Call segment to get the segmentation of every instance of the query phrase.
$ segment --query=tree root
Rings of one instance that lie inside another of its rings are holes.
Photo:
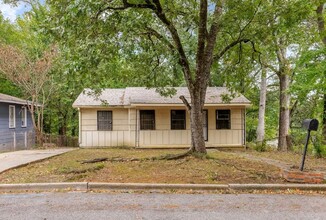
[[[190,150],[187,151],[183,153],[177,154],[169,154],[157,157],[145,158],[148,160],[174,160],[181,159],[190,155],[191,153],[192,155],[192,151]]]
[[[155,157],[143,158],[120,158],[116,157],[110,158],[97,158],[89,160],[85,160],[81,161],[80,160],[81,164],[92,163],[96,163],[105,161],[114,162],[122,162],[145,161],[164,160],[174,160],[181,159],[190,155],[193,153],[191,150],[186,151],[186,152],[178,154],[169,154]]]
[[[81,161],[81,164],[90,163],[95,163],[99,162],[106,161],[110,158],[94,158],[96,159],[88,160]]]

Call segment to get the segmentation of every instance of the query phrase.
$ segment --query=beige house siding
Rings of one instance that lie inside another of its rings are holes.
[[[148,148],[181,147],[189,147],[191,138],[190,135],[190,124],[189,115],[186,113],[186,130],[171,130],[171,110],[185,109],[183,107],[140,107],[136,108],[108,108],[88,109],[86,108],[80,109],[80,147],[107,147],[124,146]],[[208,113],[208,140],[206,143],[206,147],[236,147],[243,146],[244,142],[244,107],[234,107],[230,108],[222,107],[207,107]],[[111,131],[97,131],[97,110],[107,110],[112,111],[113,126]],[[155,130],[140,130],[139,119],[139,110],[155,110]],[[216,109],[231,109],[231,129],[219,130],[216,129]]]
[[[80,147],[104,147],[127,146],[131,146],[130,139],[130,133],[129,129],[130,127],[128,117],[129,119],[129,114],[128,109],[120,108],[121,109],[108,108],[104,108],[106,109],[100,108],[102,109],[80,109],[81,118],[80,125],[81,138],[80,139]],[[97,131],[97,111],[101,111],[99,110],[112,111],[112,131]]]

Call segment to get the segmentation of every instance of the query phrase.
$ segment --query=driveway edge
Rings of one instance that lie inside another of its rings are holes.
[[[78,191],[86,191],[84,192],[95,190],[154,190],[182,190],[205,191],[225,191],[229,190],[234,191],[257,190],[269,190],[273,191],[282,190],[298,190],[321,191],[326,191],[326,184],[158,184],[136,183],[107,183],[85,182],[70,182],[66,183],[37,183],[15,184],[0,184],[0,192],[34,191],[55,191],[59,190]]]

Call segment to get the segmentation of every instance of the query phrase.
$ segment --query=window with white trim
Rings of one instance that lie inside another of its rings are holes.
[[[27,127],[27,109],[26,107],[22,107],[21,110],[21,127]]]
[[[15,106],[11,105],[9,105],[9,128],[15,128],[16,121],[15,114]]]

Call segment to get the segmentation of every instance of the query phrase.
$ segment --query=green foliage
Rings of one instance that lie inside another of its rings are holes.
[[[176,52],[171,50],[168,43],[173,41],[167,30],[150,11],[141,9],[117,11],[111,10],[98,14],[98,10],[108,5],[115,7],[121,6],[121,1],[85,0],[74,1],[62,0],[48,0],[44,6],[34,1],[30,13],[13,24],[0,15],[0,43],[13,44],[24,50],[33,57],[38,58],[44,49],[53,44],[58,45],[59,57],[51,73],[56,89],[45,111],[45,131],[52,133],[65,133],[69,135],[78,135],[78,118],[77,111],[71,108],[73,101],[84,88],[93,88],[98,90],[108,87],[122,88],[128,86],[141,86],[156,87],[160,93],[169,96],[173,91],[166,90],[166,86],[186,86]],[[237,0],[227,1],[220,21],[222,25],[217,40],[216,53],[227,46],[233,40],[241,37],[251,39],[259,53],[253,51],[252,43],[243,43],[233,47],[218,62],[214,62],[211,72],[210,86],[228,86],[234,93],[241,92],[252,102],[252,107],[246,111],[247,141],[255,141],[258,121],[260,61],[268,62],[271,66],[278,67],[276,42],[282,39],[284,48],[293,52],[288,61],[293,68],[293,84],[289,92],[297,103],[292,116],[292,136],[296,145],[302,144],[302,134],[294,127],[299,127],[303,118],[314,117],[321,119],[322,106],[321,95],[325,93],[325,48],[318,43],[318,35],[315,25],[311,21],[314,17],[315,1],[297,0],[285,1]],[[179,1],[160,1],[168,16],[176,25],[192,70],[195,70],[199,2],[195,1],[177,0]],[[279,105],[278,78],[270,71],[268,75],[268,90],[267,94],[265,139],[269,140],[277,137]],[[21,97],[21,93],[16,87],[0,77],[0,92]],[[212,23],[212,11],[209,11],[208,21]],[[133,0],[132,3],[144,3],[144,0]],[[163,39],[152,33],[154,29]],[[208,1],[211,6],[215,5],[215,1]],[[18,0],[7,0],[15,4]],[[224,97],[226,102],[231,97]]]
[[[255,150],[259,152],[265,152],[267,149],[266,140],[263,140],[265,141],[258,143],[258,141],[254,147],[254,151]]]
[[[20,89],[11,82],[8,80],[0,76],[0,93],[1,93],[17,97],[22,97],[22,93]]]
[[[325,157],[326,155],[326,145],[323,145],[322,142],[322,137],[320,133],[317,133],[312,139],[312,143],[313,149],[312,154],[317,158]]]

